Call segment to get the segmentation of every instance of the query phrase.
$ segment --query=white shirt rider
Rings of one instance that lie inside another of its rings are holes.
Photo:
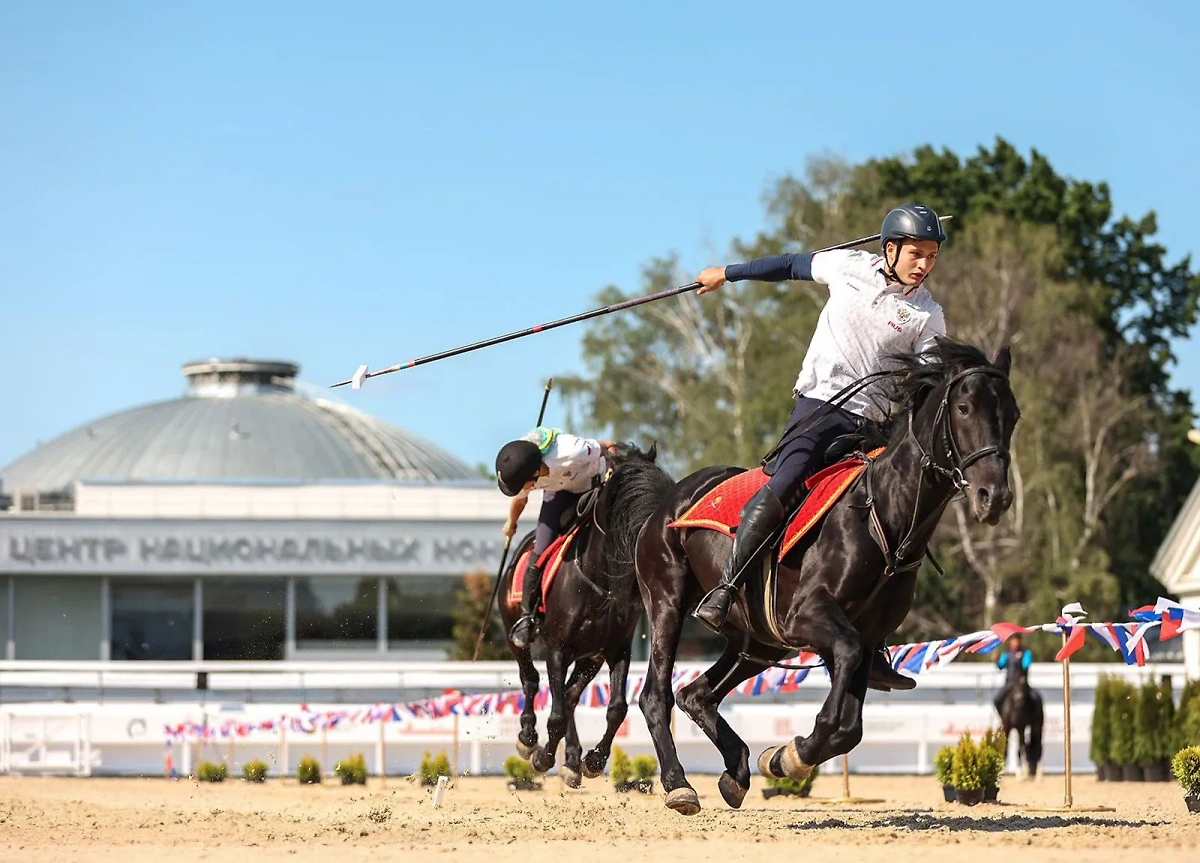
[[[549,491],[563,491],[582,493],[591,489],[595,478],[603,475],[606,469],[606,463],[600,441],[563,432],[557,432],[549,448],[543,455],[543,463],[548,467],[548,473],[537,478],[531,488]],[[539,444],[542,440],[542,430],[535,430],[521,438]]]
[[[935,337],[946,335],[944,311],[922,284],[924,267],[932,268],[932,258],[927,264],[916,258],[917,283],[909,286],[886,277],[883,256],[860,250],[833,250],[824,252],[781,255],[704,271],[699,280],[706,285],[699,293],[717,289],[722,282],[748,279],[771,280],[775,277],[813,281],[829,286],[830,296],[820,315],[794,387],[795,395],[827,401],[860,378],[877,371],[891,370],[885,358],[889,354],[922,353],[934,344]],[[889,406],[879,381],[851,397],[844,406],[847,411],[876,420],[883,419]],[[919,251],[913,244],[904,246],[910,253]]]

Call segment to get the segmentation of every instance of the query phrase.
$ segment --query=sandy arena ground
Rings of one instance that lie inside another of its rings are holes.
[[[438,810],[432,807],[432,791],[403,778],[371,779],[367,788],[332,785],[300,787],[293,780],[254,787],[239,780],[208,786],[188,780],[0,777],[0,861],[118,861],[126,863],[245,860],[261,861],[396,860],[514,861],[547,860],[730,860],[804,853],[803,860],[885,860],[889,863],[1013,863],[1013,849],[1040,863],[1047,861],[1128,861],[1133,855],[1161,862],[1200,860],[1200,817],[1188,814],[1176,783],[1101,784],[1088,777],[1075,780],[1075,807],[1112,805],[1114,813],[1043,813],[1027,808],[1063,804],[1063,778],[1051,776],[1029,783],[1006,778],[1000,794],[1002,804],[969,808],[943,802],[933,777],[851,777],[853,795],[885,799],[887,803],[850,805],[781,798],[764,801],[758,776],[742,810],[730,811],[717,794],[714,776],[691,777],[705,809],[688,819],[666,809],[657,785],[653,795],[615,793],[605,779],[586,781],[583,790],[567,791],[556,776],[549,776],[540,792],[510,793],[501,778],[461,778]],[[841,775],[819,777],[813,788],[814,798],[841,794]]]

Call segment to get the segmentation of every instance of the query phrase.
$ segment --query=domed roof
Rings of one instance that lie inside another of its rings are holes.
[[[298,365],[288,362],[213,359],[183,365],[188,384],[185,397],[142,405],[86,423],[50,441],[0,469],[3,491],[66,492],[79,480],[351,480],[396,479],[436,482],[482,479],[475,469],[431,442],[343,404],[297,392]]]

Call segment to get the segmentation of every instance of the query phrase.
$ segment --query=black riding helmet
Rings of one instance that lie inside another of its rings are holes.
[[[496,469],[498,486],[502,493],[510,497],[517,495],[526,483],[536,479],[542,463],[542,453],[535,443],[525,440],[516,440],[508,443],[499,452],[496,459]]]
[[[889,276],[895,277],[894,266],[899,259],[900,250],[905,240],[935,240],[940,246],[946,239],[946,234],[937,213],[926,206],[916,203],[905,203],[890,211],[884,219],[881,228],[881,248],[885,257],[886,270]],[[889,241],[897,243],[896,259],[888,260],[886,247]]]

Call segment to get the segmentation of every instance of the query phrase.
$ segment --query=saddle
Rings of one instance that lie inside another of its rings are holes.
[[[541,597],[539,611],[544,613],[547,609],[545,603],[552,585],[575,540],[585,525],[593,516],[602,483],[598,483],[582,494],[574,513],[568,512],[560,523],[560,532],[556,538],[537,560],[541,575]],[[509,605],[520,607],[523,592],[524,579],[532,549],[532,541],[527,546],[518,558],[506,600]]]
[[[885,450],[880,446],[863,453],[860,445],[870,439],[859,432],[836,439],[826,452],[824,460],[828,464],[806,481],[807,496],[785,520],[785,528],[778,532],[763,556],[761,566],[748,569],[745,585],[746,598],[761,597],[761,602],[748,601],[747,606],[757,630],[770,633],[781,646],[790,647],[779,632],[776,611],[777,572],[779,563],[810,535],[834,505],[857,481],[870,461],[879,457]],[[711,489],[678,518],[667,526],[674,528],[712,530],[732,538],[738,526],[742,507],[770,478],[763,466],[737,473]]]

